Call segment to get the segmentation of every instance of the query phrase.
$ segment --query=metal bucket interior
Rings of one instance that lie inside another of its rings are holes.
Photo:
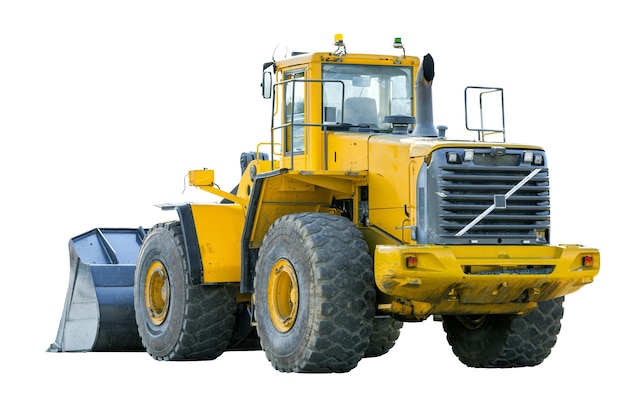
[[[69,241],[70,261],[70,279],[63,312],[55,342],[46,351],[53,352],[105,351],[144,351],[137,329],[134,310],[133,288],[136,263],[139,249],[145,236],[144,228],[132,229],[111,229],[97,228],[73,238]]]

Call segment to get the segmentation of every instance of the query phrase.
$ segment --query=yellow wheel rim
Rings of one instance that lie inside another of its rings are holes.
[[[148,316],[154,325],[159,325],[163,323],[167,315],[170,298],[170,287],[167,272],[163,264],[159,261],[155,261],[149,266],[147,273],[144,291],[145,302]]]
[[[287,332],[293,327],[296,317],[298,309],[298,287],[296,273],[291,263],[284,259],[280,259],[274,265],[270,273],[268,283],[268,309],[270,318],[275,328],[281,332]]]

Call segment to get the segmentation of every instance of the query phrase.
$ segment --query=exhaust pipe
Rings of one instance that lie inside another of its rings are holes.
[[[434,68],[434,62],[433,57],[427,53],[424,57],[417,74],[416,91],[416,126],[411,134],[423,137],[437,137],[438,133],[433,121],[432,92],[432,83],[435,75]]]

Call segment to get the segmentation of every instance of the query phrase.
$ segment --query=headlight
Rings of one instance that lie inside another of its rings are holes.
[[[469,162],[473,161],[474,155],[474,151],[471,149],[466,149],[464,153],[464,160],[465,162]]]
[[[451,164],[461,164],[461,158],[457,152],[446,152],[446,158],[448,163]]]
[[[531,151],[525,151],[523,155],[523,160],[524,164],[530,164],[538,166],[540,166],[544,164],[544,159],[542,154],[540,153],[535,153]]]

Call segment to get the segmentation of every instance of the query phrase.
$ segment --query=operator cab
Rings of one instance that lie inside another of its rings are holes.
[[[359,133],[368,134],[413,134],[417,126],[415,96],[416,72],[420,62],[419,58],[401,55],[346,54],[342,39],[336,38],[335,43],[339,49],[333,53],[295,53],[283,60],[274,60],[263,65],[262,93],[264,97],[272,100],[271,152],[271,157],[280,156],[283,167],[304,170],[325,169],[328,161],[327,145],[330,134]]]

